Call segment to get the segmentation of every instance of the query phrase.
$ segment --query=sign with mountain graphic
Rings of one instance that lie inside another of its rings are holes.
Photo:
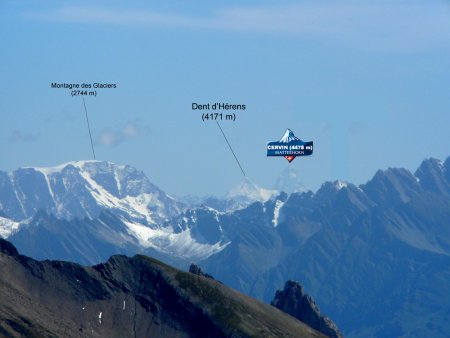
[[[267,145],[267,156],[282,156],[286,158],[290,164],[297,156],[310,156],[313,152],[313,141],[305,142],[294,135],[293,131],[287,128],[283,136],[279,141],[269,142]]]

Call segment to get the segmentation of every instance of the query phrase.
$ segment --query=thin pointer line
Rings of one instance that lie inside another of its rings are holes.
[[[96,159],[93,143],[91,131],[89,122],[88,115],[87,111],[84,97],[83,96],[83,101],[85,113],[87,124],[89,132],[90,139],[92,151],[94,159],[95,161]]]
[[[216,121],[217,124],[229,147],[238,165],[244,176],[245,178],[246,176],[246,175],[238,159],[229,142],[218,121]]]

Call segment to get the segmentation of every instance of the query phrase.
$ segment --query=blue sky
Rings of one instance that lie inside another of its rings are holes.
[[[144,171],[153,182],[171,194],[222,194],[243,178],[215,123],[201,121],[199,113],[191,110],[191,103],[223,102],[245,104],[248,109],[238,114],[236,122],[222,122],[222,126],[235,150],[249,178],[262,186],[271,187],[277,177],[289,164],[285,159],[265,157],[265,143],[279,139],[287,127],[306,141],[314,141],[314,156],[294,160],[291,165],[300,172],[303,184],[314,191],[326,180],[344,179],[359,184],[371,178],[378,168],[403,167],[413,170],[427,157],[445,158],[450,155],[450,4],[446,1],[320,1],[241,1],[217,2],[198,1],[190,5],[183,1],[5,1],[0,1],[0,99],[0,170],[8,171],[23,166],[48,166],[92,157],[81,98],[72,98],[64,89],[50,89],[50,82],[100,82],[117,83],[117,89],[99,91],[98,97],[86,99],[98,159],[130,164]]]

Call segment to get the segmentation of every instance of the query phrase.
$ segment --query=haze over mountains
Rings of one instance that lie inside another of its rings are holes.
[[[347,336],[402,337],[445,337],[450,330],[447,319],[450,313],[450,286],[448,282],[450,274],[450,157],[444,163],[435,159],[425,160],[414,174],[405,169],[380,170],[365,184],[358,186],[345,182],[325,182],[317,192],[274,193],[263,190],[245,181],[242,189],[224,198],[211,198],[194,202],[176,199],[164,193],[142,173],[128,166],[121,166],[106,162],[75,162],[51,169],[24,168],[11,173],[0,173],[0,234],[15,244],[21,252],[37,259],[45,258],[70,260],[84,264],[99,263],[113,254],[127,254],[146,253],[182,267],[194,260],[207,272],[227,285],[268,302],[288,279],[298,280],[315,299],[324,313],[332,318]]]

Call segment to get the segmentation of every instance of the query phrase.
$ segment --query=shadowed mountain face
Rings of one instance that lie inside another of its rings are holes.
[[[447,337],[450,330],[450,282],[450,158],[445,163],[431,159],[424,161],[415,174],[403,169],[391,169],[380,171],[365,185],[357,186],[343,182],[326,183],[315,193],[298,193],[263,204],[255,204],[230,216],[221,218],[219,224],[230,237],[230,244],[220,252],[199,263],[202,268],[227,285],[270,303],[276,290],[281,288],[286,280],[299,280],[320,306],[321,310],[335,321],[347,337]]]
[[[13,245],[0,238],[0,335],[8,337],[203,337],[325,337],[303,323],[271,306],[266,305],[226,287],[212,279],[178,270],[146,256],[137,256],[130,258],[123,256],[113,256],[104,264],[85,268],[73,263],[57,261],[37,261],[19,254]]]

